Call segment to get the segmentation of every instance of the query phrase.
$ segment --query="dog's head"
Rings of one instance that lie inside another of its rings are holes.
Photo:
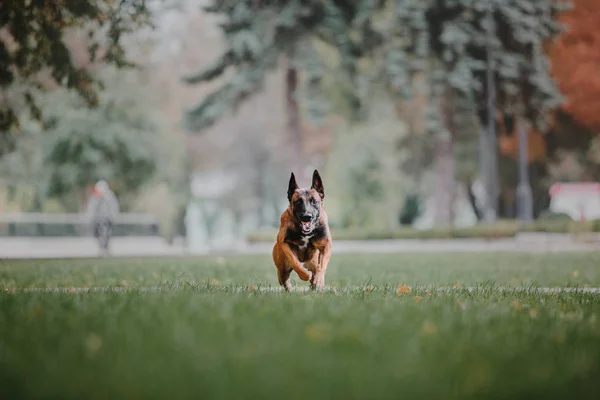
[[[320,216],[321,216],[322,202],[324,198],[324,189],[321,177],[316,169],[313,174],[311,189],[299,188],[293,173],[291,175],[287,192],[290,203],[290,208],[294,217],[298,224],[300,229],[303,234],[310,234],[317,227]]]

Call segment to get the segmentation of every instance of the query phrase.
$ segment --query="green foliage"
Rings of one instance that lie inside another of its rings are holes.
[[[398,220],[391,216],[399,214],[406,188],[398,171],[398,152],[394,145],[405,132],[405,127],[397,121],[392,103],[385,94],[373,92],[368,119],[352,124],[342,124],[335,136],[336,140],[328,160],[325,179],[327,190],[327,207],[331,223],[340,227],[388,228],[397,226]]]
[[[406,197],[404,205],[399,218],[400,224],[405,225],[412,225],[415,220],[421,215],[422,211],[422,206],[420,197],[415,195],[410,195]]]
[[[216,1],[207,9],[227,19],[221,26],[228,44],[226,51],[214,64],[186,80],[190,84],[224,78],[224,84],[188,113],[190,127],[198,131],[211,124],[260,89],[265,73],[277,67],[280,54],[290,56],[306,74],[305,84],[310,88],[306,100],[318,99],[312,110],[327,110],[322,96],[316,95],[322,83],[321,67],[323,63],[317,52],[304,51],[306,44],[317,40],[326,44],[339,55],[338,73],[353,82],[350,97],[355,108],[369,103],[369,94],[363,87],[381,79],[393,93],[404,99],[410,99],[416,90],[426,90],[434,108],[448,87],[472,103],[479,118],[484,120],[486,115],[486,35],[488,28],[487,5],[492,4],[495,33],[492,38],[498,107],[506,115],[522,114],[539,126],[543,126],[546,113],[560,103],[561,97],[549,73],[549,64],[542,50],[543,44],[561,32],[561,26],[555,19],[556,14],[564,9],[564,3],[547,0],[493,0],[489,3],[469,0],[436,0],[303,2],[298,0],[261,3],[249,1]],[[441,122],[437,112],[432,111],[428,119],[430,130],[439,131]],[[428,79],[422,88],[412,87],[414,73],[425,73]],[[231,69],[232,75],[224,74]]]
[[[75,28],[87,30],[89,38],[89,53],[92,61],[101,61],[121,67],[131,65],[125,57],[121,41],[124,35],[139,27],[149,24],[149,14],[146,0],[105,0],[101,1],[81,0],[74,1],[4,0],[0,4],[0,28],[3,34],[0,40],[0,87],[5,90],[15,83],[20,85],[27,83],[36,88],[46,87],[48,80],[47,75],[56,83],[66,88],[75,90],[88,106],[95,106],[99,103],[97,82],[87,70],[74,64],[63,35],[69,30]],[[2,138],[0,149],[0,156],[14,146],[13,136],[19,132],[19,115],[23,107],[29,108],[33,117],[42,118],[41,110],[37,103],[39,92],[27,88],[20,93],[14,93],[11,98],[0,103],[0,134]]]
[[[314,47],[315,38],[334,46],[340,55],[342,69],[348,72],[349,79],[355,69],[356,55],[361,48],[351,36],[351,22],[357,17],[357,5],[364,7],[369,1],[352,2],[342,1],[320,2],[307,2],[295,0],[262,3],[249,0],[237,1],[213,1],[213,5],[206,8],[207,12],[218,14],[226,20],[220,25],[226,41],[226,49],[216,61],[196,74],[184,78],[184,83],[195,84],[227,77],[221,87],[202,100],[199,105],[187,112],[187,123],[190,130],[199,131],[209,126],[228,112],[236,110],[243,101],[261,89],[266,73],[275,69],[282,56],[286,56],[291,67],[298,68],[306,73],[305,80],[306,97],[311,101],[307,109],[314,119],[320,120],[327,111],[327,103],[319,90],[323,72],[322,64]]]
[[[156,113],[152,97],[136,80],[136,74],[107,69],[101,76],[107,88],[99,94],[99,105],[91,110],[76,93],[64,90],[38,95],[48,124],[43,130],[30,118],[24,118],[29,128],[18,143],[16,152],[6,156],[1,165],[6,172],[5,176],[12,186],[27,183],[33,184],[47,196],[61,199],[69,211],[75,211],[84,205],[86,189],[100,179],[106,179],[125,203],[146,183],[157,176],[157,170],[161,171],[163,180],[173,180],[180,171],[173,171],[173,165],[179,165],[171,159],[178,141],[165,137],[166,127],[161,115]],[[33,165],[27,162],[34,159]]]
[[[511,220],[501,220],[494,223],[483,223],[469,227],[438,227],[426,230],[418,230],[406,227],[391,229],[356,228],[356,227],[332,229],[332,236],[334,240],[375,240],[398,239],[418,239],[422,240],[467,238],[492,239],[512,238],[522,232],[557,233],[577,235],[581,234],[600,233],[600,220],[592,221],[574,221],[569,218],[541,219],[527,225],[522,225],[519,221]],[[248,242],[274,242],[277,232],[276,230],[261,229],[248,234]]]
[[[545,114],[560,103],[561,97],[550,75],[549,64],[542,50],[543,44],[558,34],[561,28],[554,16],[564,8],[555,1],[512,0],[484,2],[480,1],[433,0],[429,1],[403,1],[395,11],[395,18],[380,32],[397,38],[384,44],[381,49],[387,56],[385,72],[391,88],[402,95],[406,86],[410,87],[410,76],[415,72],[427,71],[433,96],[437,98],[435,85],[440,84],[451,87],[460,95],[474,102],[477,106],[477,115],[484,121],[486,114],[486,103],[487,87],[485,78],[487,34],[490,21],[487,17],[487,6],[492,5],[495,30],[492,41],[498,109],[508,115],[524,115],[539,126],[543,126]]]

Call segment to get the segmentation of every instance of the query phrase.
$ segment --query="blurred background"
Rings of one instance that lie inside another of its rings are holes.
[[[253,243],[273,243],[281,212],[287,207],[286,190],[290,172],[294,171],[301,186],[308,186],[315,167],[324,178],[327,211],[335,240],[511,238],[524,232],[593,233],[600,230],[600,123],[600,8],[595,0],[384,1],[216,0],[85,0],[58,2],[39,0],[3,0],[0,8],[0,255],[30,256],[43,245],[56,256],[96,249],[85,214],[97,180],[106,180],[117,195],[121,212],[114,225],[115,249],[136,248],[138,253],[204,253],[218,251],[241,251]]]

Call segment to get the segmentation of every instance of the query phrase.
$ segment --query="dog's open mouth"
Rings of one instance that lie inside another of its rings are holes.
[[[308,221],[310,222],[301,222],[301,228],[303,232],[310,232],[312,227],[312,222]]]

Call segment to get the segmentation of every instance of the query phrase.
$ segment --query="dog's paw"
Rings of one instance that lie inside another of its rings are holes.
[[[322,291],[324,288],[324,276],[320,274],[315,274],[315,275],[311,281],[311,289],[313,290]]]
[[[302,267],[302,269],[296,271],[298,275],[299,278],[303,281],[312,281],[313,279],[313,273],[309,270],[306,269]]]

